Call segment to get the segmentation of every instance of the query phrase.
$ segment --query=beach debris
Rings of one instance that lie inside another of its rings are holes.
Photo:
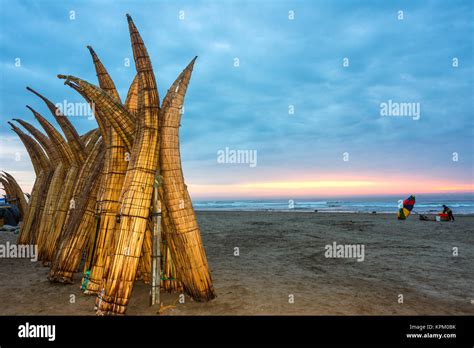
[[[17,226],[7,225],[3,225],[0,229],[0,231],[2,231],[18,233],[19,229],[19,227]]]
[[[214,298],[215,294],[198,224],[182,171],[179,144],[179,130],[185,96],[197,56],[193,58],[170,87],[161,105],[152,64],[144,43],[131,17],[127,15],[130,36],[136,70],[136,74],[123,104],[114,82],[92,47],[88,46],[98,79],[98,86],[72,75],[57,75],[66,85],[80,94],[91,107],[98,127],[80,135],[62,110],[41,94],[30,87],[26,88],[43,101],[60,127],[64,136],[44,117],[31,107],[27,106],[46,133],[19,118],[14,120],[32,135],[27,134],[14,124],[9,122],[12,129],[20,138],[27,150],[35,171],[36,179],[28,203],[22,192],[18,206],[23,212],[23,223],[18,240],[19,244],[38,244],[38,256],[44,265],[51,267],[48,278],[52,282],[71,283],[83,257],[86,261],[81,286],[85,293],[97,295],[96,305],[97,315],[125,314],[135,281],[140,280],[149,283],[151,278],[152,241],[153,221],[161,221],[161,274],[159,282],[163,290],[185,293],[196,301],[207,301]],[[11,175],[3,174],[0,180],[7,194],[19,196],[19,186],[11,183],[14,179]],[[154,191],[160,208],[155,212],[151,212]],[[162,219],[154,219],[154,214],[161,214]],[[160,312],[168,308],[161,306]]]
[[[420,214],[419,217],[420,220],[425,221],[437,221],[436,217],[432,216],[431,216]]]

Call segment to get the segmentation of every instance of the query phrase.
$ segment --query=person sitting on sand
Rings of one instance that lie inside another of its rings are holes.
[[[448,214],[449,220],[449,221],[453,221],[454,222],[455,220],[451,209],[445,205],[443,205],[443,212],[444,214]]]

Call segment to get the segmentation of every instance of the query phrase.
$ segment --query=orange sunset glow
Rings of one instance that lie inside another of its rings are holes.
[[[369,179],[343,180],[328,180],[251,182],[215,185],[201,184],[190,184],[189,188],[192,195],[197,198],[220,197],[237,197],[242,198],[249,197],[308,197],[331,196],[342,196],[387,195],[406,194],[467,193],[473,192],[473,183],[455,183],[447,181],[435,180],[413,181],[405,179],[367,178]]]

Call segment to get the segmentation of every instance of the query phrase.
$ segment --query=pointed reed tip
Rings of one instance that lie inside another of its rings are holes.
[[[6,122],[11,126],[11,128],[12,130],[18,133],[19,132],[21,132],[21,130],[15,125],[9,121]]]
[[[132,21],[132,16],[131,18],[130,13],[129,15],[127,12],[126,17],[128,21]]]
[[[96,55],[96,54],[93,48],[91,47],[93,46],[88,45],[86,46],[89,51],[91,55],[95,57]]]
[[[44,97],[39,93],[30,87],[28,86],[27,85],[26,89],[31,92],[33,93],[44,100]]]
[[[60,79],[66,79],[67,77],[67,76],[62,74],[58,74],[57,77]]]

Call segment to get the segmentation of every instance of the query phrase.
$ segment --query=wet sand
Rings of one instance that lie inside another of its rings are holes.
[[[303,213],[293,212],[198,212],[198,217],[218,298],[208,303],[196,303],[186,296],[184,304],[178,302],[178,294],[164,294],[165,315],[390,315],[459,315],[474,314],[474,216],[458,216],[455,223],[419,221],[415,215],[404,221],[398,221],[395,215],[380,214]],[[76,275],[74,285],[52,284],[46,278],[48,270],[39,263],[24,259],[10,259],[0,258],[0,315],[93,315],[94,297],[83,295],[79,288],[80,274]],[[135,285],[127,315],[155,315],[158,308],[148,306],[149,286],[139,281]],[[334,242],[341,244],[364,244],[364,261],[360,262],[353,258],[325,258],[325,246]],[[16,242],[17,235],[10,232],[0,232],[0,244]],[[458,247],[459,255],[453,257],[453,247]],[[239,248],[239,256],[234,256],[235,248]],[[403,295],[403,303],[399,303],[399,295]]]

